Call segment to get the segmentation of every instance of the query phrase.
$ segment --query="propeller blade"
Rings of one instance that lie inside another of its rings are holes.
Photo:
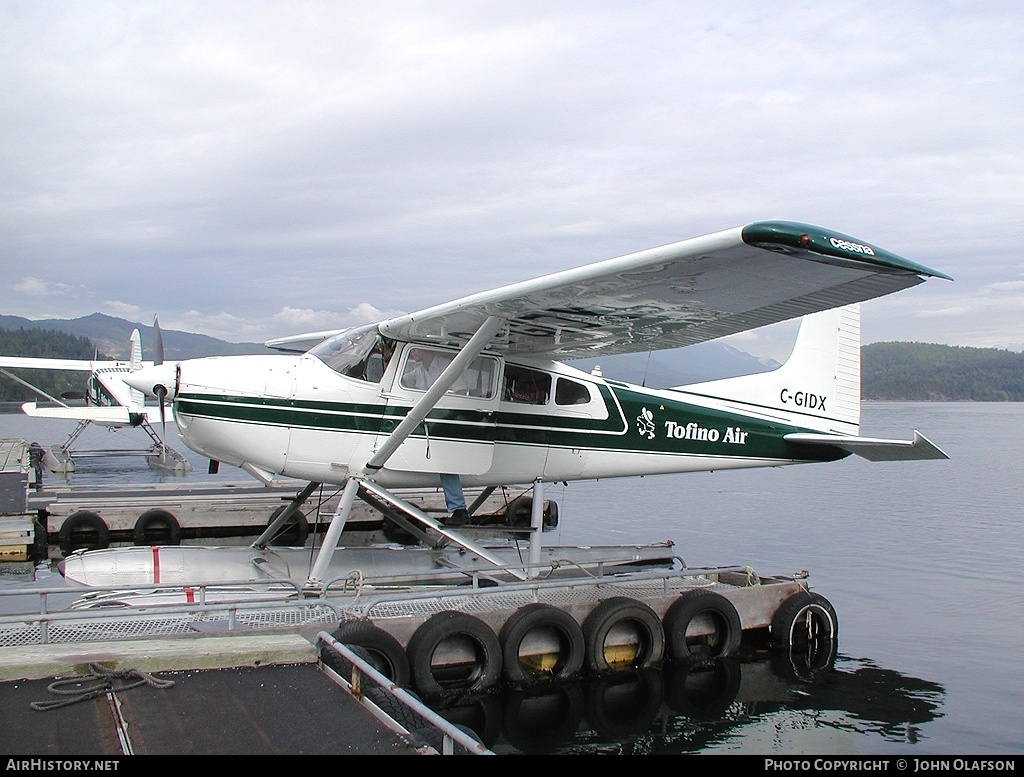
[[[154,386],[154,392],[156,393],[159,403],[161,426],[161,438],[160,442],[161,460],[163,461],[165,453],[166,427],[166,414],[165,410],[166,404],[167,389],[162,385]]]
[[[163,364],[164,360],[164,348],[160,329],[157,317],[154,315],[153,330],[153,338],[154,364],[159,365]]]

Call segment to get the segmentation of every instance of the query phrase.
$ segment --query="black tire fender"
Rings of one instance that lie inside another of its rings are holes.
[[[815,641],[825,641],[838,642],[838,617],[831,603],[824,597],[816,593],[804,591],[794,595],[782,602],[773,616],[770,628],[770,638],[773,645],[780,648],[799,647]]]
[[[502,678],[502,651],[499,639],[491,627],[478,618],[459,611],[443,611],[432,616],[415,631],[406,648],[414,689],[426,696],[439,695],[454,689],[473,692],[485,690],[494,686]],[[444,671],[435,671],[435,656],[442,645],[446,647],[468,647],[473,656],[473,663],[463,671],[446,676]]]
[[[508,505],[505,512],[505,518],[507,525],[515,527],[531,527],[533,498],[530,494],[524,494],[512,500]],[[558,527],[558,507],[556,502],[546,500],[542,517],[542,528],[548,530]]]
[[[583,629],[586,652],[586,665],[592,671],[600,673],[619,670],[623,667],[607,660],[606,645],[608,637],[617,626],[632,624],[639,639],[638,649],[627,668],[643,668],[657,665],[663,659],[665,643],[664,628],[656,613],[647,604],[628,597],[613,597],[603,601],[594,608],[584,621]]]
[[[502,662],[506,679],[515,684],[526,685],[545,680],[564,680],[575,676],[582,668],[585,658],[585,646],[582,628],[570,614],[554,606],[542,603],[533,603],[520,608],[505,622],[498,635],[502,648]],[[520,658],[520,651],[527,638],[540,632],[548,632],[554,634],[559,650],[558,658],[550,669],[533,669],[524,665]]]
[[[271,539],[269,544],[276,546],[299,547],[304,546],[309,534],[309,523],[302,511],[296,510],[276,536]],[[282,505],[274,510],[267,523],[268,528],[288,506]]]
[[[133,529],[133,541],[136,546],[143,546],[157,544],[149,540],[147,536],[148,532],[155,527],[165,527],[168,537],[166,544],[172,546],[180,545],[180,525],[175,516],[167,510],[157,508],[145,511],[138,519]]]
[[[337,641],[350,647],[362,649],[364,658],[382,674],[399,686],[405,687],[409,685],[411,677],[408,658],[402,645],[394,636],[365,619],[344,620],[332,634]]]
[[[109,528],[103,520],[97,513],[86,510],[81,510],[74,513],[63,522],[59,531],[59,542],[62,553],[66,556],[80,547],[87,547],[91,549],[103,549],[109,547]],[[96,537],[95,542],[90,545],[77,546],[75,534],[83,530],[95,532]]]
[[[670,606],[663,619],[668,655],[675,660],[690,660],[698,658],[731,656],[739,647],[742,639],[741,620],[738,611],[729,599],[719,593],[706,589],[694,589],[683,594]],[[715,628],[715,633],[701,638],[698,642],[688,641],[687,632],[692,623],[699,615],[709,618]]]

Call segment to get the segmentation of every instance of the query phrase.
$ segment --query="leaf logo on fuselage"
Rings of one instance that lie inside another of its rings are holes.
[[[642,408],[640,416],[637,417],[637,431],[643,437],[653,440],[655,437],[655,426],[653,414],[647,407]]]

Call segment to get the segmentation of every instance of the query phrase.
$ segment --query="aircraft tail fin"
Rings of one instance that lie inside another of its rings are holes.
[[[129,340],[129,366],[132,371],[136,371],[142,368],[142,350],[140,333],[138,329],[134,329]]]
[[[132,372],[142,369],[142,353],[141,336],[138,329],[134,329],[131,334],[129,344],[130,348],[129,359],[129,367]],[[143,408],[145,404],[145,395],[140,391],[133,388],[129,388],[129,405],[134,411]]]
[[[791,355],[782,366],[769,372],[681,386],[676,390],[721,399],[733,409],[750,412],[767,413],[786,423],[831,434],[858,435],[860,422],[860,314],[859,303],[804,316]]]

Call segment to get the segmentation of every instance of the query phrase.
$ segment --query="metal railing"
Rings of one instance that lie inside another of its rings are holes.
[[[336,682],[344,688],[377,718],[401,735],[408,738],[412,746],[419,744],[436,749],[430,743],[423,739],[424,729],[434,729],[441,737],[440,755],[456,755],[457,747],[466,753],[477,755],[496,755],[477,739],[458,726],[445,719],[426,705],[416,696],[397,685],[348,647],[334,639],[329,633],[321,631],[316,636],[318,651],[324,646],[338,655],[351,665],[351,674],[348,680],[321,660],[321,668]],[[398,705],[421,722],[422,727],[403,726],[382,708],[388,702]],[[376,700],[372,699],[364,686],[367,680],[379,696]]]

